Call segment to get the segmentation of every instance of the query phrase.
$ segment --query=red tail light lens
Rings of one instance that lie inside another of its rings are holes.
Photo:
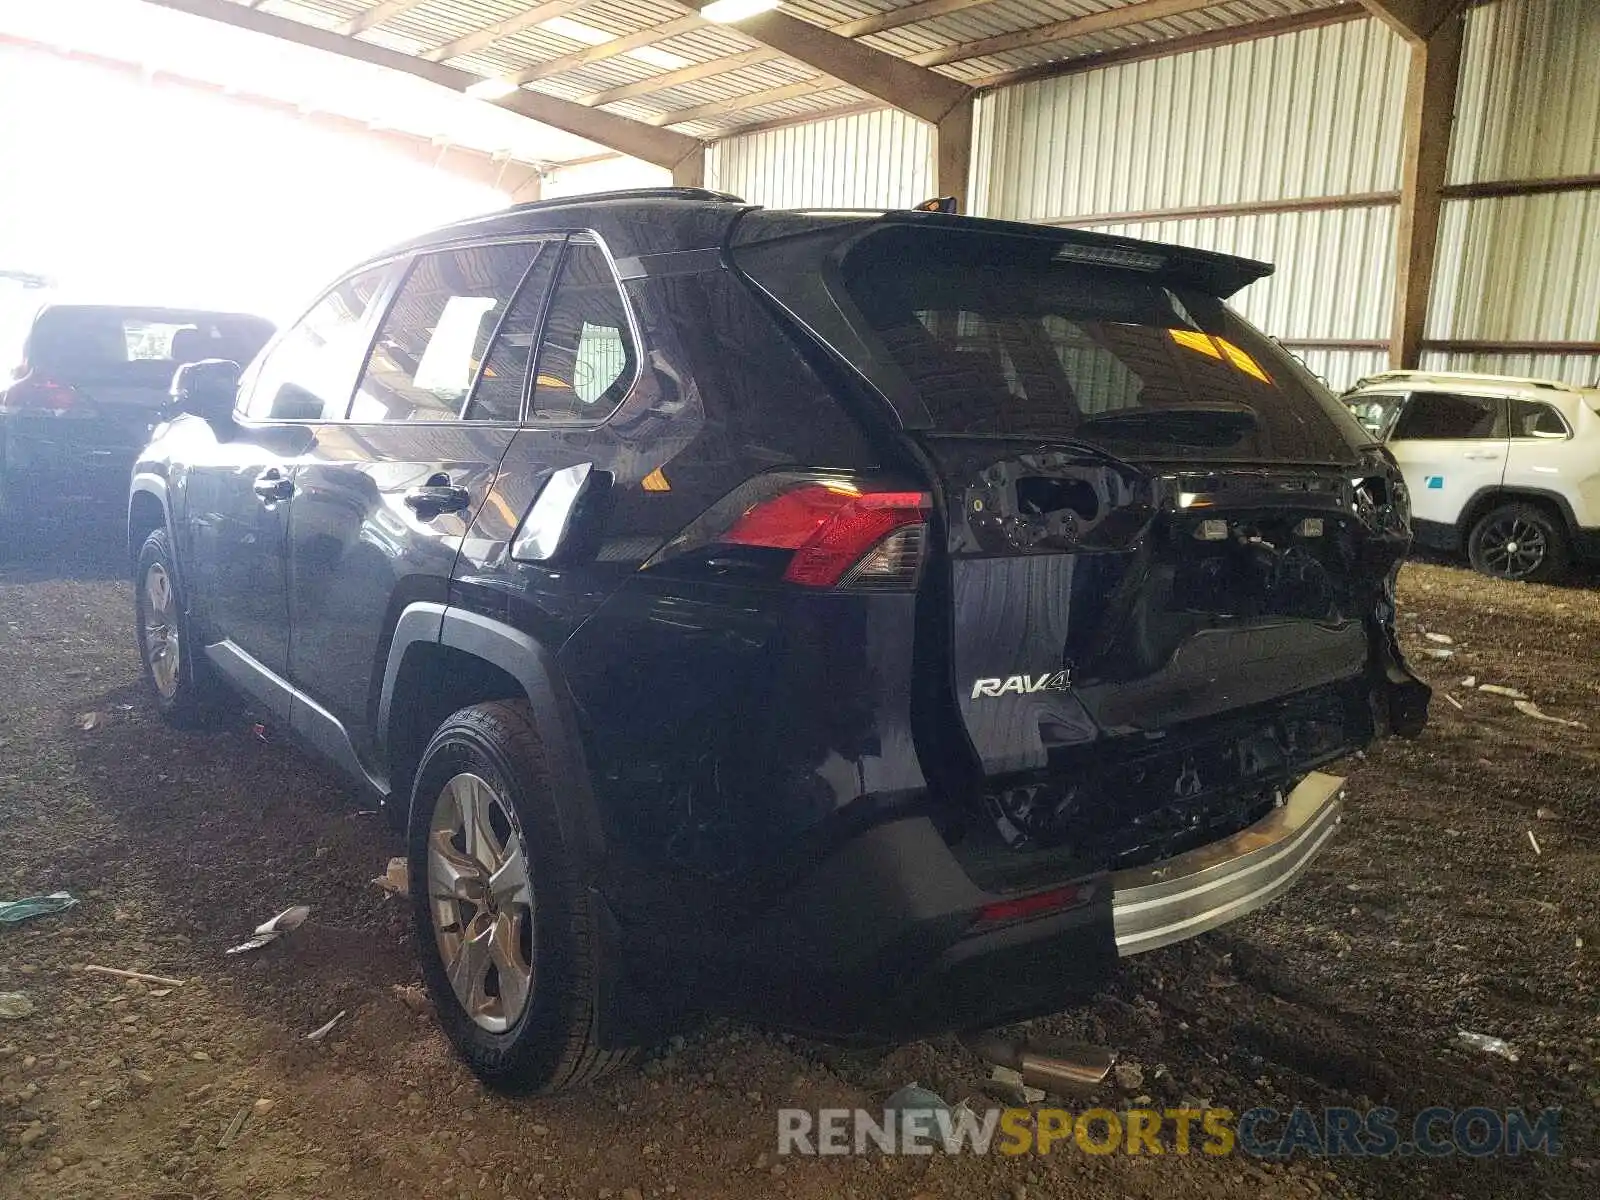
[[[815,483],[803,485],[750,507],[719,540],[726,544],[794,551],[782,578],[790,582],[814,587],[855,586],[903,586],[914,582],[921,561],[922,533],[930,505],[929,496],[918,492],[864,492],[842,485]]]
[[[71,385],[37,373],[24,375],[9,387],[0,392],[0,411],[17,414],[60,416],[67,415],[77,402],[77,392]]]

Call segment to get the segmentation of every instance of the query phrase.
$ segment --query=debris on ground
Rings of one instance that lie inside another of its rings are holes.
[[[313,1042],[320,1042],[334,1029],[347,1014],[347,1010],[340,1010],[334,1017],[325,1024],[307,1035],[305,1040]]]
[[[1450,646],[1454,645],[1454,639],[1447,635],[1440,633],[1429,631],[1423,635],[1428,640],[1444,646]]]
[[[390,894],[404,896],[409,893],[408,864],[406,857],[391,857],[383,875],[373,878],[371,882]]]
[[[1534,702],[1527,700],[1516,700],[1513,705],[1517,711],[1534,719],[1575,729],[1587,729],[1586,724],[1580,721],[1561,718],[1545,714]]]
[[[1526,831],[1528,839],[1536,855],[1542,855],[1542,850],[1532,830],[1530,829]]]
[[[0,901],[0,923],[17,923],[37,916],[60,912],[77,904],[78,900],[65,890],[45,895],[36,895],[12,901]]]
[[[140,972],[89,964],[80,967],[84,972],[100,974],[162,985],[169,988],[183,986],[184,980]]]
[[[226,950],[227,955],[236,955],[260,949],[303,924],[310,912],[309,906],[299,905],[285,910],[256,928],[252,937]]]
[[[25,994],[17,992],[0,993],[0,1019],[15,1020],[28,1017],[35,1011],[35,1007],[31,999]]]
[[[1507,1041],[1490,1035],[1462,1030],[1458,1030],[1458,1040],[1463,1046],[1485,1053],[1501,1056],[1512,1062],[1519,1062],[1519,1055]]]
[[[1443,693],[1445,699],[1459,711],[1464,711],[1464,706],[1449,693]]]
[[[1135,1092],[1141,1089],[1144,1083],[1144,1074],[1142,1066],[1138,1063],[1133,1061],[1119,1061],[1113,1065],[1113,1072],[1118,1086],[1126,1091]]]
[[[1424,651],[1428,657],[1439,660],[1447,660],[1453,657],[1454,651],[1450,649],[1434,648],[1429,648]]]
[[[268,742],[269,738],[269,734],[268,727],[263,723],[257,722],[252,724],[251,729],[253,735],[257,741],[264,744]]]
[[[102,714],[96,711],[79,714],[76,719],[79,730],[92,731],[101,725],[104,719]]]
[[[1558,815],[1553,809],[1541,806],[1537,808],[1535,813],[1536,819],[1543,820],[1554,820],[1558,819]]]
[[[1477,690],[1482,693],[1501,696],[1514,700],[1528,700],[1527,694],[1515,688],[1492,684],[1478,685]]]
[[[238,1137],[252,1112],[252,1105],[247,1104],[239,1108],[219,1139],[218,1144],[218,1149],[228,1149]]]
[[[410,1011],[418,1015],[427,1015],[432,1009],[432,1002],[424,987],[418,984],[398,985],[392,985],[393,992]]]
[[[1011,1068],[997,1065],[991,1070],[990,1081],[1001,1086],[1007,1092],[1021,1097],[1022,1103],[1031,1104],[1044,1100],[1046,1094],[1043,1090],[1025,1084],[1021,1073]]]
[[[950,1112],[950,1105],[938,1095],[914,1082],[898,1089],[888,1097],[885,1103],[885,1113],[904,1114],[915,1116],[930,1115],[941,1111]]]
[[[1477,688],[1477,681],[1475,676],[1467,676],[1461,680],[1461,687],[1471,690]]]

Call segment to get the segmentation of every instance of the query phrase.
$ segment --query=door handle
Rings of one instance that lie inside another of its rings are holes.
[[[1503,451],[1490,450],[1488,451],[1471,451],[1463,454],[1464,458],[1470,460],[1479,460],[1484,461],[1491,460],[1495,460],[1503,457]]]
[[[266,505],[288,500],[292,496],[294,489],[292,480],[285,476],[276,468],[269,468],[253,480],[252,490]]]
[[[465,511],[471,504],[471,496],[466,488],[451,483],[448,475],[442,472],[431,475],[425,484],[408,490],[404,495],[404,502],[424,520],[431,520],[444,513]]]

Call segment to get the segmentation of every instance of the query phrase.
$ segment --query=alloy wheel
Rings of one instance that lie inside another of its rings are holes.
[[[1508,514],[1493,521],[1481,532],[1479,543],[1481,560],[1488,573],[1512,580],[1523,579],[1537,571],[1545,561],[1550,549],[1546,533],[1539,525],[1520,516]]]
[[[453,991],[469,1018],[488,1032],[504,1033],[520,1019],[533,988],[534,904],[522,832],[509,799],[481,775],[463,771],[446,782],[435,801],[428,843],[428,900],[438,952]]]
[[[180,653],[175,595],[170,577],[162,563],[152,563],[146,571],[144,581],[145,602],[142,634],[147,658],[155,685],[160,695],[169,700],[175,696],[179,685]]]

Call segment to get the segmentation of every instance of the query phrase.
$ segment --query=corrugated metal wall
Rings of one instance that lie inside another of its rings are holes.
[[[1120,213],[1396,192],[1400,184],[1401,116],[1408,53],[1402,41],[1376,20],[1357,20],[1260,40],[1025,84],[980,98],[975,131],[974,211],[983,215],[1039,221],[1066,221]],[[1380,202],[1362,207],[1165,220],[1107,221],[1093,228],[1262,258],[1277,264],[1276,275],[1248,288],[1235,302],[1252,320],[1284,340],[1343,341],[1388,337],[1394,257],[1394,206]],[[1381,354],[1321,349],[1302,356],[1334,386],[1344,386],[1381,363]]]
[[[1032,220],[1393,190],[1399,186],[1400,120],[1407,57],[1404,44],[1378,22],[1365,20],[1034,82],[988,94],[979,101],[975,131],[974,213]]]
[[[933,195],[933,138],[931,126],[895,110],[882,110],[733,137],[712,144],[707,155],[707,185],[771,207],[820,207],[859,208],[910,207]]]
[[[1600,174],[1600,4],[1594,0],[1501,0],[1469,11],[1449,181],[1463,184],[1512,179],[1553,178]],[[1472,340],[1600,342],[1600,191],[1447,201],[1426,337],[1431,340]],[[1429,352],[1423,362],[1430,368],[1547,375],[1584,384],[1600,381],[1600,355],[1456,354]]]

